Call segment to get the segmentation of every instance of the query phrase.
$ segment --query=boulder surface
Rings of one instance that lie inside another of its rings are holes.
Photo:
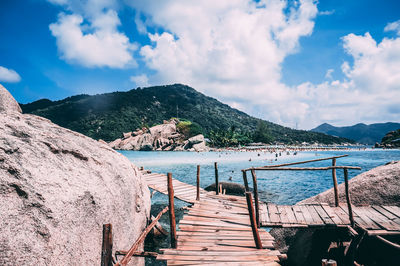
[[[10,93],[0,84],[0,113],[3,112],[15,112],[22,113],[22,111],[19,105]]]
[[[106,145],[80,134],[53,124],[49,120],[33,115],[24,115],[18,112],[2,112],[0,118],[0,265],[100,265],[102,237],[102,225],[108,223],[113,225],[114,250],[127,250],[139,236],[146,224],[150,208],[149,190],[138,169],[129,160]],[[6,99],[0,98],[2,107],[11,105],[4,105]],[[132,266],[141,261],[132,260]],[[18,110],[14,104],[11,109]],[[5,93],[1,92],[1,98]]]

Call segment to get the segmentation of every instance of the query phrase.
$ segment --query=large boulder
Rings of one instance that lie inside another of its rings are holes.
[[[365,204],[370,205],[395,205],[400,206],[400,161],[392,162],[382,166],[377,167],[356,176],[349,181],[349,188],[352,204],[357,205],[361,205]],[[334,192],[332,188],[315,196],[304,200],[298,204],[307,203],[317,203],[324,202],[334,206]],[[339,196],[339,202],[346,202],[345,195],[345,191],[344,182],[338,186]]]
[[[22,111],[19,105],[9,92],[0,84],[0,113],[3,112],[13,112],[22,113]]]
[[[33,115],[24,115],[18,112],[9,112],[0,114],[0,265],[99,265],[101,253],[102,225],[108,223],[113,225],[114,250],[127,250],[138,237],[145,227],[150,207],[149,191],[139,170],[125,157],[114,151],[106,145],[80,134],[53,124],[49,120]],[[138,260],[133,260],[132,265],[138,264]],[[17,110],[16,105],[10,105],[12,109]],[[0,103],[5,101],[0,97]]]

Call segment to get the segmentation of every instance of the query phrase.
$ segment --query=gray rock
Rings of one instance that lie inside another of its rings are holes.
[[[400,206],[400,160],[389,164],[377,167],[363,173],[353,178],[349,182],[349,188],[352,204],[357,205],[361,205],[365,204],[370,205],[393,205]],[[334,192],[332,188],[315,196],[302,201],[298,204],[307,203],[317,203],[324,202],[334,206]],[[345,203],[346,203],[344,182],[338,186],[339,196],[339,201]]]
[[[205,142],[204,138],[205,137],[201,134],[194,136],[188,139],[189,144],[192,145],[196,144],[203,143]]]
[[[244,185],[236,183],[230,182],[219,182],[219,185],[222,185],[222,190],[226,189],[226,194],[230,195],[234,195],[243,196],[245,193],[245,189]],[[206,191],[216,191],[216,185],[214,182],[213,184],[205,188]]]
[[[138,169],[125,157],[114,151],[106,145],[75,132],[58,126],[43,118],[32,115],[24,115],[17,112],[0,115],[0,265],[100,265],[102,225],[108,223],[113,224],[114,250],[127,250],[145,227],[150,208],[150,200],[149,191]],[[131,265],[135,265],[140,262],[135,259]]]
[[[113,141],[109,143],[108,142],[109,147],[113,148],[114,149],[119,149],[119,146],[122,141],[122,139],[117,139]]]
[[[128,133],[123,133],[123,138],[125,138],[123,139],[128,138],[132,136],[132,132],[126,132]]]
[[[191,147],[195,150],[193,151],[200,152],[205,152],[209,151],[209,147],[205,145],[207,144],[204,142],[200,142],[202,143],[195,144]]]
[[[0,83],[0,112],[15,112],[22,113],[22,111],[18,103],[8,91],[9,90],[5,89]]]

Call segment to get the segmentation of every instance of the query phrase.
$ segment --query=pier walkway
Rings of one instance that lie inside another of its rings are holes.
[[[157,260],[166,260],[169,265],[268,265],[272,266],[279,265],[279,260],[283,257],[279,251],[274,249],[274,239],[268,232],[263,229],[259,229],[259,234],[262,239],[263,249],[257,249],[254,240],[246,200],[244,197],[221,195],[216,195],[215,192],[208,192],[201,189],[200,194],[200,201],[196,201],[196,187],[173,179],[174,193],[174,197],[193,204],[187,211],[182,220],[179,221],[179,230],[177,233],[177,249],[164,249],[162,254],[157,256]],[[162,193],[167,194],[167,176],[160,174],[151,174],[146,171],[142,171],[145,177],[149,187]]]

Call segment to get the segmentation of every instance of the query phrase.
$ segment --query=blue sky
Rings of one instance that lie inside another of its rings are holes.
[[[201,1],[111,0],[0,0],[0,83],[6,87],[20,103],[26,103],[42,98],[55,100],[82,93],[92,94],[116,91],[125,91],[136,87],[164,84],[183,83],[252,115],[291,127],[309,129],[326,122],[341,126],[362,122],[367,123],[394,121],[400,123],[400,1],[290,1],[268,0],[255,2],[240,0]]]

